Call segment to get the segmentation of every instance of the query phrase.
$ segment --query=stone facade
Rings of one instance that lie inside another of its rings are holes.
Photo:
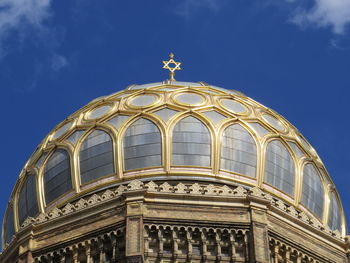
[[[317,223],[315,219],[279,200],[274,198],[257,188],[248,189],[241,186],[233,186],[195,182],[143,182],[135,180],[70,202],[63,207],[55,208],[46,214],[41,214],[36,218],[28,218],[14,238],[0,256],[0,263],[62,263],[143,262],[147,263],[184,262],[225,262],[294,263],[349,263],[349,240]]]

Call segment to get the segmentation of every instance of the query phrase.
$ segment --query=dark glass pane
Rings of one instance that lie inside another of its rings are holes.
[[[37,215],[39,211],[37,198],[36,183],[36,179],[34,174],[27,174],[25,180],[25,181],[19,194],[18,207],[19,216],[19,220],[20,226],[28,216],[33,217]]]
[[[142,118],[131,124],[127,130],[123,141],[124,153],[124,162],[125,170],[129,170],[150,167],[161,166],[162,162],[161,136],[160,132],[157,126],[152,122],[148,120]]]
[[[324,190],[322,182],[320,177],[316,169],[313,164],[308,164],[304,166],[303,176],[303,180],[302,197],[301,201],[303,205],[304,205],[316,214],[320,218],[322,218],[324,205]]]
[[[328,226],[333,230],[337,230],[341,231],[341,214],[339,205],[338,200],[335,193],[333,191],[330,196],[330,205],[328,219]]]
[[[274,186],[290,195],[294,195],[295,183],[295,171],[294,162],[290,154],[284,145],[280,141],[274,140],[269,143],[266,150],[266,157],[265,168],[265,182]]]
[[[56,199],[68,191],[72,190],[71,175],[70,161],[68,153],[64,149],[59,149],[51,156],[47,163],[45,167],[44,176],[44,188],[46,204],[48,204]]]
[[[4,236],[6,245],[7,244],[9,244],[12,239],[13,235],[15,234],[14,219],[14,213],[12,204],[9,208],[7,215],[6,221],[5,224],[5,231]]]
[[[81,182],[82,184],[90,182],[104,176],[114,173],[114,168],[113,145],[112,140],[110,136],[105,132],[101,130],[96,130],[86,138],[82,144],[80,152],[80,168]]]
[[[173,132],[172,145],[172,165],[185,165],[196,166],[209,167],[211,164],[211,140],[209,131],[203,123],[197,119],[191,116],[189,116],[179,121],[174,128]]]
[[[238,124],[233,125],[225,129],[222,136],[221,163],[221,168],[226,170],[256,178],[256,166],[257,160],[256,145],[254,140],[248,132],[242,127]]]

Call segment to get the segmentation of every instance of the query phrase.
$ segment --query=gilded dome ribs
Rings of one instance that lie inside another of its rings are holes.
[[[284,209],[298,211],[298,218],[310,221],[345,235],[346,229],[344,214],[339,196],[331,179],[316,152],[301,134],[290,123],[277,113],[239,92],[225,89],[205,83],[179,82],[175,80],[141,85],[133,85],[122,91],[96,99],[74,113],[55,127],[37,148],[26,164],[14,188],[3,222],[3,244],[10,243],[14,234],[20,230],[27,218],[36,218],[41,214],[49,213],[58,207],[63,207],[82,197],[133,179],[142,179],[147,187],[152,187],[146,181],[187,179],[226,184],[230,187],[240,185],[245,192],[254,189],[279,200],[285,205]],[[270,245],[277,251],[281,247],[270,241]],[[155,235],[159,233],[151,227],[147,230]],[[178,190],[169,186],[174,193]],[[190,191],[184,186],[183,191]]]

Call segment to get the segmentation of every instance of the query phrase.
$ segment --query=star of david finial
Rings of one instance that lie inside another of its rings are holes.
[[[163,61],[164,66],[163,67],[164,69],[168,69],[169,71],[170,81],[175,81],[174,75],[175,77],[175,71],[177,70],[181,70],[180,66],[181,64],[180,62],[176,62],[174,59],[174,54],[172,53],[168,56],[171,58],[167,61]]]

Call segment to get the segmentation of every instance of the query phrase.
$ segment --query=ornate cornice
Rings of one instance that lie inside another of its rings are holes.
[[[236,186],[190,183],[179,183],[172,185],[167,182],[157,183],[152,181],[145,183],[139,180],[134,180],[125,185],[120,185],[115,189],[108,189],[101,194],[95,194],[86,198],[82,198],[75,202],[69,203],[60,209],[56,207],[47,213],[40,213],[36,218],[28,217],[21,226],[21,230],[32,225],[38,225],[60,218],[67,216],[104,203],[111,200],[119,198],[124,194],[140,191],[144,191],[145,194],[150,193],[168,194],[192,196],[199,196],[233,198],[246,199],[257,198],[266,202],[269,207],[278,211],[282,212],[290,217],[310,226],[313,228],[339,240],[345,241],[345,237],[342,237],[339,231],[333,231],[327,226],[322,224],[315,218],[308,216],[305,212],[296,210],[295,208],[278,199],[274,198],[269,194],[256,187],[248,189],[241,186]]]

